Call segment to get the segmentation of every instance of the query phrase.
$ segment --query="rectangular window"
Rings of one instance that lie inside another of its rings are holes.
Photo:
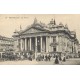
[[[56,42],[56,36],[54,36],[53,39],[53,43]]]
[[[56,47],[53,47],[53,52],[56,52]]]

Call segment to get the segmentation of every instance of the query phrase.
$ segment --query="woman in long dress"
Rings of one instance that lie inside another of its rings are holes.
[[[55,59],[55,64],[59,64],[58,54],[57,56],[56,54]]]

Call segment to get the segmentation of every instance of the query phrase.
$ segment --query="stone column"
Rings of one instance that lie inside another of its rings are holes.
[[[67,36],[65,39],[65,46],[66,44],[65,48],[66,54],[68,50],[67,47]]]
[[[51,37],[50,35],[49,42],[49,52],[51,52],[51,48],[50,43],[51,45]]]
[[[27,49],[27,38],[25,38],[25,52]]]
[[[35,37],[35,60],[37,56],[37,37]]]
[[[46,52],[48,52],[48,37],[46,35]]]
[[[75,51],[75,45],[73,41],[73,54]]]
[[[31,49],[31,36],[30,38],[30,51]]]
[[[1,54],[1,59],[2,57],[2,52]]]
[[[57,53],[59,50],[59,46],[58,42],[59,44],[58,40],[58,36],[56,36],[56,41],[58,45],[57,44],[56,49]]]
[[[37,37],[35,37],[35,52],[37,52]]]
[[[41,53],[42,51],[42,36],[40,37],[41,45]]]
[[[21,46],[20,44],[21,50],[22,52],[23,50],[23,39],[21,39],[20,42]]]
[[[69,39],[67,39],[68,41],[67,40],[68,47],[67,45],[68,51],[69,54]]]

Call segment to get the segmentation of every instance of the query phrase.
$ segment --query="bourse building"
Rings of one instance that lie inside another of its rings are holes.
[[[15,40],[15,52],[21,51],[20,52],[28,51],[32,51],[36,54],[38,55],[40,53],[45,53],[45,54],[53,52],[51,53],[66,53],[66,54],[70,53],[75,54],[73,53],[78,53],[78,47],[79,43],[77,38],[76,37],[76,32],[72,31],[71,32],[68,28],[68,27],[67,23],[65,26],[61,23],[57,25],[55,20],[52,19],[47,26],[46,24],[45,24],[41,22],[38,22],[37,19],[34,19],[33,25],[32,23],[30,26],[29,26],[24,30],[21,29],[20,31],[15,31],[13,36]]]

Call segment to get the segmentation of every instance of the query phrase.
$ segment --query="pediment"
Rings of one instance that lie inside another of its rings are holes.
[[[44,32],[45,31],[37,28],[32,27],[28,29],[23,32],[22,34],[34,33]]]

